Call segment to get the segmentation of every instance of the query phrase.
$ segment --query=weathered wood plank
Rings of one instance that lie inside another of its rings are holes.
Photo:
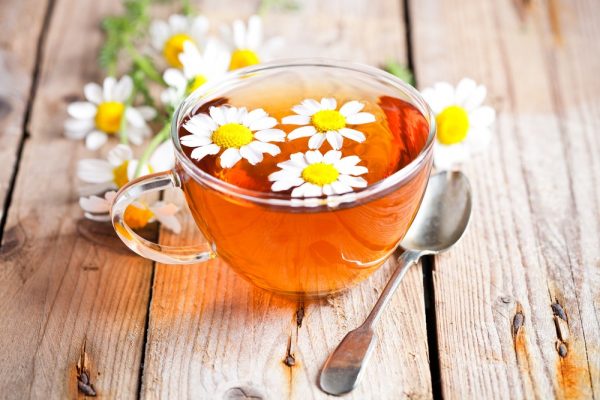
[[[39,87],[31,115],[31,136],[26,142],[0,254],[0,349],[0,398],[77,398],[76,366],[84,340],[91,365],[91,380],[98,394],[110,398],[135,398],[137,393],[152,269],[151,263],[131,254],[114,235],[111,227],[83,221],[77,200],[76,160],[93,155],[86,152],[82,143],[65,140],[62,128],[68,102],[81,97],[84,83],[101,78],[96,61],[101,35],[98,22],[102,16],[119,10],[120,0],[93,2],[56,0],[43,54]],[[23,17],[19,16],[20,22],[26,24]]]
[[[346,294],[321,303],[301,304],[273,296],[251,286],[236,275],[222,262],[215,260],[203,265],[183,267],[156,265],[143,379],[142,394],[145,398],[241,398],[252,395],[267,399],[306,399],[327,397],[317,386],[318,373],[325,359],[347,332],[361,322],[374,302],[393,266],[389,263],[366,282]],[[281,56],[318,56],[350,59],[377,64],[390,58],[405,59],[405,48],[402,10],[398,1],[352,1],[320,2],[315,0],[298,2],[301,8],[295,12],[270,12],[265,17],[266,32],[285,35],[287,45]],[[431,384],[429,372],[421,268],[414,268],[408,275],[385,315],[377,332],[380,339],[363,383],[349,398],[369,399],[431,398]],[[184,234],[176,236],[161,231],[161,242],[169,245],[201,239],[193,222],[188,218]],[[233,14],[228,6],[217,1],[202,2],[201,10],[211,18],[231,18]],[[235,11],[238,17],[251,13],[253,8]]]
[[[594,1],[498,2],[456,0],[447,2],[415,1],[410,2],[415,66],[419,85],[425,87],[440,79],[457,80],[466,74],[486,84],[494,104],[499,110],[495,141],[489,153],[474,161],[466,170],[472,181],[475,197],[475,215],[465,240],[452,252],[437,258],[434,276],[442,387],[445,398],[600,398],[600,169],[598,130],[600,126],[600,83],[596,76],[600,65],[597,16],[600,11],[600,4]],[[564,311],[567,322],[553,315],[557,302]]]
[[[3,214],[12,179],[17,163],[19,148],[25,134],[25,117],[35,70],[35,64],[37,56],[38,42],[47,10],[48,1],[29,1],[5,1],[0,4],[0,155],[2,166],[0,170],[0,222],[3,218]],[[29,22],[26,24],[21,23],[25,18]]]

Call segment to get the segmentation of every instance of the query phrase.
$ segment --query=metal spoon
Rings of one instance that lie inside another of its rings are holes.
[[[320,388],[331,395],[340,395],[350,392],[357,386],[371,354],[376,339],[374,328],[386,306],[409,268],[418,262],[421,256],[436,254],[448,250],[460,239],[467,227],[471,213],[471,192],[468,180],[461,172],[449,172],[445,171],[433,175],[430,179],[420,208],[409,230],[400,245],[405,250],[399,259],[399,266],[392,275],[380,297],[369,315],[361,326],[348,333],[324,364],[320,377]]]

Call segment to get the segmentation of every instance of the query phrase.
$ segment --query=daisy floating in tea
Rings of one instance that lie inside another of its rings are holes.
[[[319,149],[326,139],[334,150],[338,150],[343,146],[344,137],[359,143],[365,141],[365,136],[361,131],[346,127],[350,125],[358,125],[370,123],[375,121],[375,115],[362,111],[364,104],[358,101],[348,101],[337,111],[337,101],[333,98],[325,97],[319,102],[313,99],[306,99],[291,109],[297,114],[282,118],[282,124],[297,125],[304,125],[295,129],[288,134],[288,139],[292,140],[303,137],[310,137],[308,144],[310,149]]]
[[[359,176],[368,172],[367,167],[356,165],[361,161],[359,157],[354,155],[343,157],[341,151],[331,150],[324,154],[317,150],[301,153],[295,153],[291,155],[289,160],[277,164],[281,169],[269,175],[268,180],[274,182],[270,190],[276,191],[285,191],[292,188],[291,197],[315,197],[337,195],[352,192],[354,188],[363,188],[367,186],[367,181]]]
[[[269,116],[261,107],[248,112],[245,107],[222,106],[216,107],[209,108],[209,114],[196,114],[182,126],[192,134],[181,137],[181,145],[194,148],[190,156],[197,161],[202,160],[205,156],[218,154],[222,150],[220,157],[220,165],[224,168],[231,168],[242,159],[246,159],[250,164],[255,165],[261,162],[265,153],[275,156],[280,153],[280,148],[271,142],[283,142],[286,134],[280,129],[273,129],[277,124],[277,120]]]

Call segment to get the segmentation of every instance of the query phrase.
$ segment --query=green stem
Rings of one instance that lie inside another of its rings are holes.
[[[144,151],[139,160],[135,170],[134,177],[135,178],[139,177],[141,173],[143,166],[146,165],[149,159],[158,146],[168,139],[170,130],[170,122],[166,122],[165,124],[159,132],[150,142],[147,147]]]
[[[161,75],[147,58],[142,55],[135,49],[131,43],[128,43],[127,47],[127,51],[130,56],[135,64],[152,80],[166,87],[166,85]]]
[[[184,15],[189,16],[193,14],[192,6],[191,5],[189,0],[182,0],[182,11]]]

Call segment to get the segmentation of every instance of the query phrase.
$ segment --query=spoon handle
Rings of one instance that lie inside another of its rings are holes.
[[[398,259],[399,265],[392,275],[375,305],[369,315],[361,326],[363,328],[373,329],[380,318],[384,309],[391,299],[407,271],[409,270],[412,265],[418,263],[419,260],[423,253],[421,251],[405,250]]]

